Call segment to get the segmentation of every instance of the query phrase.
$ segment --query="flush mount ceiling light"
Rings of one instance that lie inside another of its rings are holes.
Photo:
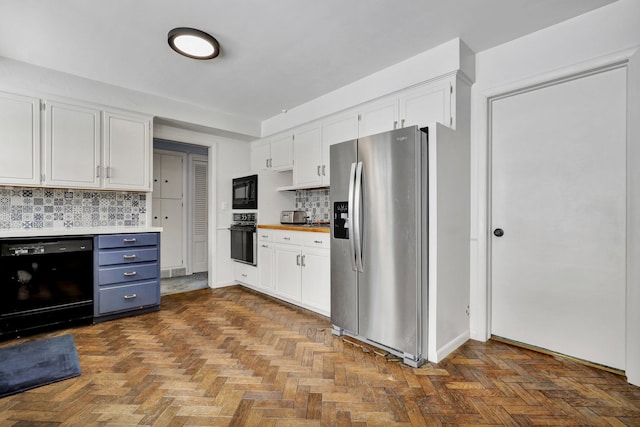
[[[191,28],[175,28],[168,33],[168,43],[172,49],[180,54],[190,58],[203,60],[215,58],[220,53],[220,47],[218,41],[210,35],[202,31]]]

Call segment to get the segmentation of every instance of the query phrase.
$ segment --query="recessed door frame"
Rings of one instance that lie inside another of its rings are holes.
[[[217,153],[217,142],[215,136],[197,133],[182,129],[155,124],[154,127],[154,138],[197,145],[207,147],[208,151],[208,212],[209,224],[217,224],[217,212],[214,201],[217,200],[217,186],[214,178],[216,175]],[[216,231],[216,227],[209,227],[208,234],[208,282],[210,287],[214,287],[216,275],[217,244]],[[151,220],[151,195],[149,194],[147,207],[149,214],[147,218],[149,224]]]
[[[634,259],[640,260],[640,148],[634,148],[640,145],[640,124],[637,120],[640,110],[640,51],[636,47],[561,69],[507,84],[477,91],[472,98],[472,109],[477,113],[472,120],[472,131],[475,135],[476,148],[472,162],[472,175],[476,181],[472,193],[472,216],[470,249],[471,255],[471,338],[484,341],[490,338],[491,331],[490,304],[491,300],[490,283],[491,250],[489,233],[491,224],[490,173],[490,128],[491,124],[490,103],[493,99],[530,88],[578,77],[588,72],[620,64],[628,67],[627,171],[627,216],[628,220],[627,241],[627,315],[626,350],[627,366],[626,373],[628,381],[633,384],[640,385],[640,261],[634,263]]]

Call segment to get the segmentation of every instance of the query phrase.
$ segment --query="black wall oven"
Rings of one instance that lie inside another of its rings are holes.
[[[90,324],[93,318],[93,242],[91,237],[82,237],[31,238],[4,240],[0,240],[0,340],[31,334],[65,325]]]
[[[257,237],[255,217],[255,213],[250,213],[244,214],[234,213],[233,216],[234,223],[230,226],[231,240],[230,248],[231,252],[231,259],[235,261],[253,265],[257,265]]]
[[[232,209],[251,209],[253,210],[258,209],[258,175],[252,175],[239,178],[234,178],[232,181],[233,185],[232,194]]]

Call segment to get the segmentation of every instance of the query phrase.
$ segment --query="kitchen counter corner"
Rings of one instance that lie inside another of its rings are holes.
[[[286,230],[291,231],[314,232],[326,233],[330,233],[330,228],[328,224],[319,224],[305,225],[283,224],[260,224],[256,227],[264,229]]]
[[[35,237],[60,236],[94,235],[107,234],[147,233],[158,232],[162,232],[162,227],[145,227],[140,226],[136,227],[89,227],[67,228],[41,228],[0,230],[0,238],[12,238]]]

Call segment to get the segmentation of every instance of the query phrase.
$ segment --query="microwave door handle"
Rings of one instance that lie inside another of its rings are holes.
[[[354,220],[352,223],[354,230],[354,237],[355,259],[357,271],[362,272],[364,271],[363,267],[362,252],[362,231],[361,227],[362,209],[362,201],[363,199],[362,188],[363,164],[360,160],[357,165],[356,170],[354,200]]]
[[[354,226],[353,216],[354,204],[355,181],[356,167],[356,163],[352,163],[349,175],[349,185],[347,207],[347,220],[349,224],[350,229],[348,241],[349,248],[350,254],[351,266],[353,271],[357,271],[357,267],[355,257]]]

